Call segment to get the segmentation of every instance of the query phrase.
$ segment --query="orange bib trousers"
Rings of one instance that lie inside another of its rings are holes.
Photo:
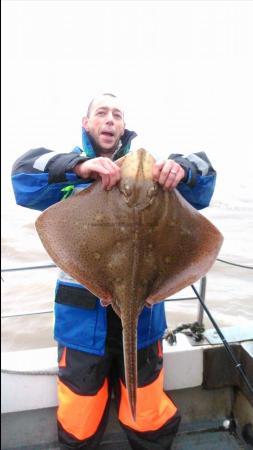
[[[178,428],[180,419],[177,408],[170,398],[163,391],[162,347],[160,341],[138,351],[138,377],[136,422],[132,419],[125,385],[121,325],[119,318],[111,310],[108,326],[106,349],[104,356],[95,355],[64,347],[59,345],[59,366],[58,391],[59,405],[57,415],[59,442],[62,450],[75,449],[96,449],[103,435],[107,422],[112,389],[114,390],[117,406],[119,422],[127,435],[131,448],[137,450],[169,450]]]

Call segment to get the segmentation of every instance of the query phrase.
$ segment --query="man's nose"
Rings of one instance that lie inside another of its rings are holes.
[[[113,122],[114,124],[114,118],[112,112],[109,111],[106,116],[106,123],[112,124]]]

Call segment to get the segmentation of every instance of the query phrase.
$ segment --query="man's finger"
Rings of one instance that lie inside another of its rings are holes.
[[[158,161],[160,162],[155,162],[155,164],[153,166],[153,180],[158,182],[160,175],[162,169],[165,163],[165,161]]]
[[[114,163],[108,159],[109,160],[104,162],[106,167],[108,171],[109,179],[107,186],[107,189],[111,189],[114,185],[116,185],[118,181],[119,181],[121,176],[120,173],[120,168]]]
[[[166,184],[171,184],[174,176],[171,172],[172,168],[172,162],[169,161],[165,163],[162,168],[160,174],[158,181],[161,186],[163,186]]]
[[[88,161],[84,163],[84,171],[83,173],[84,177],[90,176],[96,178],[101,178],[103,189],[111,189],[120,179],[120,168],[112,161],[108,158],[104,157],[99,157]]]
[[[163,187],[164,187],[165,190],[169,190],[169,191],[175,188],[184,177],[185,173],[183,169],[178,165],[177,166],[173,166],[169,173],[165,183]]]
[[[110,179],[109,174],[101,174],[101,181],[103,189],[107,189],[109,185],[110,181]]]

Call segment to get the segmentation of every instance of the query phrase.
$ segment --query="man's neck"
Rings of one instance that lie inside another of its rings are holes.
[[[100,151],[99,152],[99,156],[103,157],[107,157],[111,159],[115,151],[114,150],[106,152],[102,152],[104,151],[102,150]]]
[[[106,150],[104,150],[96,144],[95,140],[87,133],[88,135],[94,150],[98,156],[104,157],[108,157],[108,158],[112,159],[112,158],[116,152],[117,152],[121,145],[121,141],[119,141],[117,146],[116,149]]]

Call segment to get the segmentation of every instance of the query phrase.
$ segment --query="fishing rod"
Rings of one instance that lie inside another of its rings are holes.
[[[202,298],[196,289],[194,285],[191,285],[192,288],[200,303],[214,327],[222,342],[224,346],[231,358],[234,364],[236,369],[238,369],[250,392],[253,396],[253,387],[246,374],[245,373],[243,368],[241,364],[237,359],[231,347],[228,343],[219,327],[214,319],[211,314],[209,310],[204,302]]]

